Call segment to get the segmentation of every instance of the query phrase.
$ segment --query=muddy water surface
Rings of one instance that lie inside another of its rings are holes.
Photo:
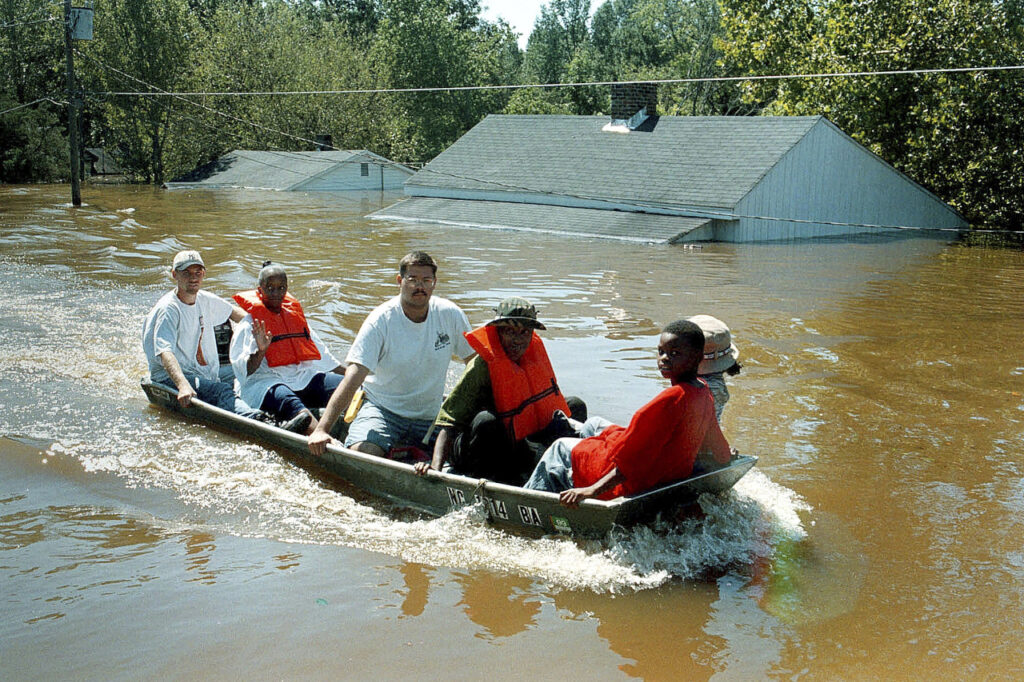
[[[1024,256],[1020,251],[962,247],[939,238],[672,247],[371,221],[362,216],[398,197],[244,192],[171,193],[149,188],[86,187],[80,210],[69,207],[67,187],[4,187],[0,189],[0,655],[5,678],[343,679],[376,678],[808,679],[1021,678],[1024,641],[1024,349]],[[300,469],[277,451],[183,422],[148,406],[137,382],[146,369],[139,342],[142,317],[170,284],[166,264],[182,248],[201,248],[208,266],[207,288],[224,296],[251,285],[260,263],[269,257],[290,267],[290,285],[325,340],[343,357],[366,313],[394,292],[395,263],[408,250],[425,249],[440,261],[438,290],[482,324],[502,296],[523,294],[540,308],[550,355],[565,390],[586,397],[592,411],[621,422],[662,387],[653,355],[657,331],[668,321],[696,313],[712,313],[732,325],[746,368],[732,383],[723,427],[733,446],[761,457],[759,466],[725,499],[706,500],[703,517],[625,532],[597,541],[518,537],[489,528],[472,508],[435,520],[392,509],[319,472]]]

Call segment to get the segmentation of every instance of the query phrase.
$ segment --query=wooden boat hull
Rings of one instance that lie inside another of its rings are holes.
[[[701,494],[722,492],[731,488],[758,460],[752,456],[739,456],[723,468],[660,487],[639,495],[609,500],[587,500],[576,509],[569,509],[559,503],[557,494],[532,490],[444,472],[430,471],[424,476],[415,475],[412,465],[366,454],[331,444],[323,456],[316,456],[309,452],[305,437],[268,424],[257,422],[194,399],[188,408],[180,407],[175,389],[143,380],[142,387],[151,403],[181,414],[196,421],[224,428],[240,435],[289,450],[303,462],[319,466],[361,489],[402,506],[439,516],[477,500],[482,501],[489,519],[497,525],[537,532],[592,536],[605,534],[616,525],[626,527],[649,520],[658,514],[694,503]]]

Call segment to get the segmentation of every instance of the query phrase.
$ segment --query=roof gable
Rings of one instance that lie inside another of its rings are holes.
[[[408,194],[448,189],[473,191],[550,194],[582,198],[681,206],[734,207],[783,156],[817,123],[822,117],[652,117],[640,130],[624,134],[601,130],[609,120],[602,116],[489,115],[406,183]]]
[[[272,151],[234,150],[218,159],[174,180],[175,183],[191,183],[199,185],[238,187],[285,190],[319,175],[341,163],[347,162],[361,153],[349,150],[329,151]]]

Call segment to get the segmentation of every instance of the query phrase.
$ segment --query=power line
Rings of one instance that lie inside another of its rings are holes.
[[[704,217],[714,219],[747,219],[804,224],[914,231],[943,232],[965,232],[959,228],[936,228],[917,226],[859,223],[742,214],[668,202],[648,203],[556,192],[482,179],[423,167],[422,171],[459,179],[468,180],[546,196],[553,196],[590,201],[599,201],[637,208],[638,212],[656,214],[657,209],[689,212],[697,215],[678,217]],[[206,105],[188,100],[184,94],[166,91],[80,52],[78,53],[100,66],[157,91],[143,94],[160,94],[173,97],[189,104],[244,124],[296,140],[316,144],[320,144],[315,141],[271,128],[219,111]],[[959,72],[979,70],[1024,70],[1024,66],[1009,67],[982,67],[978,69],[930,70],[917,72]],[[901,74],[910,72],[867,72],[853,75],[872,75]],[[980,233],[1007,233],[1011,230],[970,230]],[[626,84],[663,83],[669,81],[627,81]],[[670,82],[700,82],[710,79],[678,79]],[[127,93],[112,93],[90,92],[91,95],[117,96]],[[492,88],[496,86],[476,86],[458,89],[473,89]],[[194,96],[217,93],[187,93]],[[585,85],[606,85],[612,82],[605,82]],[[395,165],[401,165],[383,158],[385,162]],[[276,168],[280,167],[264,162],[258,162]],[[558,84],[558,87],[567,87],[572,84]],[[326,145],[335,150],[343,151],[332,145]],[[414,91],[429,91],[432,89],[414,89]],[[787,76],[778,76],[765,78],[787,78]],[[282,156],[285,152],[271,152]],[[731,80],[743,80],[740,76]],[[352,91],[357,92],[380,92],[376,91]],[[533,86],[512,86],[517,87],[537,87]]]
[[[250,126],[263,129],[298,141],[312,142],[318,146],[326,146],[335,151],[350,151],[324,144],[277,130],[227,114],[206,105],[191,101],[180,95],[177,99],[215,114],[226,117]],[[118,75],[157,90],[162,90],[156,86],[124,72],[76,50],[81,55],[103,68],[109,69]],[[158,104],[166,113],[195,121],[208,128],[222,133],[226,132],[237,139],[244,139],[241,135],[230,131],[221,130],[204,121],[173,110],[169,107]],[[306,173],[294,169],[288,168],[250,157],[245,157],[251,161],[269,167],[295,174],[304,177],[314,177],[317,173]],[[335,160],[305,157],[308,160],[328,166],[337,163]],[[283,159],[290,158],[287,151],[281,150],[264,150]],[[378,160],[383,165],[400,166],[402,165],[382,157]],[[94,96],[98,93],[87,93]]]
[[[601,81],[537,84],[512,84],[434,87],[354,89],[294,91],[259,91],[237,92],[228,91],[172,92],[167,91],[151,92],[130,91],[120,92],[92,92],[91,94],[110,96],[144,96],[148,97],[181,96],[223,96],[227,97],[256,96],[303,96],[328,95],[385,94],[448,92],[560,88],[644,84],[666,85],[671,84],[765,81],[882,76],[894,76],[1019,71],[1024,70],[1024,65],[1004,65],[925,69],[808,73],[804,74],[728,76],[616,81]]]
[[[47,23],[61,20],[54,17],[49,17],[49,18],[37,20],[19,22],[4,24],[0,24],[0,29],[12,28],[21,26],[25,26],[42,23]]]
[[[324,144],[320,142],[282,131],[220,111],[202,103],[192,101],[185,96],[175,93],[171,93],[107,64],[76,49],[77,54],[91,61],[97,65],[154,90],[161,94],[171,96],[183,102],[210,112],[214,114],[246,125],[301,142],[320,147],[328,147],[334,151],[348,151],[336,147],[332,144]],[[378,161],[381,165],[398,166],[403,165],[380,156]],[[116,96],[109,93],[95,92],[90,92],[86,94],[97,96]],[[326,159],[315,159],[319,163],[329,164],[334,162]]]
[[[5,28],[10,28],[41,23],[46,23],[56,21],[62,21],[61,18],[50,15],[45,18],[37,19],[30,19],[34,16],[38,16],[43,13],[48,13],[53,7],[49,8],[45,7],[39,7],[31,11],[16,19],[6,24],[0,24],[0,29]]]
[[[150,94],[156,96],[169,96],[196,107],[206,110],[219,116],[282,136],[315,145],[320,145],[317,141],[308,139],[278,130],[222,112],[204,104],[187,99],[183,94],[166,91],[90,56],[76,49],[76,53],[103,68],[107,69],[157,91],[143,94]],[[99,92],[92,91],[86,94],[102,96],[120,96],[115,93]],[[324,145],[336,150],[342,151],[332,145]]]
[[[59,106],[67,105],[63,103],[54,100],[48,97],[43,97],[28,103],[22,104],[6,110],[0,111],[0,115],[3,115],[24,108],[32,106],[41,102],[47,101]]]

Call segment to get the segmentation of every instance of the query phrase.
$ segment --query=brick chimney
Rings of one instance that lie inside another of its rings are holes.
[[[648,83],[611,84],[611,119],[616,120],[629,120],[642,109],[646,106],[646,113],[648,117],[657,116],[657,84]]]

